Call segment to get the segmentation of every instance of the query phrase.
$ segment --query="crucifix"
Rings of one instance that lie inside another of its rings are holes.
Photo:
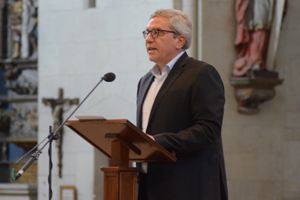
[[[58,160],[59,173],[59,177],[62,178],[62,154],[63,134],[63,128],[57,131],[57,129],[58,129],[63,122],[63,113],[68,110],[69,110],[72,105],[77,105],[79,104],[79,100],[78,98],[70,99],[68,98],[64,99],[63,96],[63,89],[59,87],[58,97],[57,99],[49,98],[43,98],[42,101],[45,105],[46,106],[50,106],[51,108],[52,115],[54,119],[53,128],[52,130],[56,131],[60,137],[55,139],[57,139],[56,144],[57,149],[58,147],[58,156],[59,162]]]

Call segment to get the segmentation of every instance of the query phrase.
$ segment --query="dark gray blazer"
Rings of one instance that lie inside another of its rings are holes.
[[[139,199],[146,200],[145,195],[151,200],[228,200],[227,187],[224,160],[221,135],[221,130],[225,100],[223,83],[218,73],[214,67],[205,63],[189,57],[185,52],[175,64],[158,93],[152,108],[146,133],[153,135],[156,141],[163,147],[169,151],[175,151],[177,159],[176,163],[148,163],[148,172],[146,176],[141,176],[140,188],[146,188],[146,192],[140,189],[139,194]],[[154,78],[150,72],[140,79],[138,87],[137,106],[137,127],[142,128],[142,109],[145,97]]]

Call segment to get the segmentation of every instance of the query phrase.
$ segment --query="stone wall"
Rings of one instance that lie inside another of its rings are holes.
[[[275,98],[260,105],[260,113],[253,115],[245,115],[237,113],[237,103],[234,98],[234,89],[230,84],[229,78],[230,78],[234,62],[237,57],[234,46],[235,32],[234,0],[202,0],[203,29],[202,46],[202,59],[212,64],[217,68],[221,75],[225,86],[226,98],[225,113],[223,125],[223,139],[230,200],[264,200],[268,199],[277,200],[295,200],[300,198],[300,180],[299,176],[300,172],[300,161],[298,153],[300,152],[299,129],[300,120],[299,119],[300,110],[299,81],[300,70],[299,66],[300,60],[299,42],[299,37],[298,33],[300,28],[296,21],[300,16],[298,11],[300,7],[300,1],[296,0],[289,0],[287,14],[283,22],[276,62],[276,66],[275,70],[279,72],[279,77],[284,79],[283,85],[275,87],[276,93]]]

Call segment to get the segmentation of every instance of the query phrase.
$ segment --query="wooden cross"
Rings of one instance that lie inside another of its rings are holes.
[[[78,98],[70,99],[68,98],[64,99],[63,96],[63,89],[59,88],[58,96],[60,96],[56,99],[50,98],[43,98],[42,101],[46,106],[50,106],[52,111],[52,115],[54,119],[53,127],[52,130],[57,132],[60,136],[61,137],[56,139],[58,139],[56,145],[58,149],[58,154],[59,162],[58,160],[59,173],[59,177],[62,178],[62,154],[63,134],[63,127],[59,130],[58,131],[57,130],[63,122],[63,113],[68,110],[69,110],[72,105],[77,105],[79,104],[79,100]]]

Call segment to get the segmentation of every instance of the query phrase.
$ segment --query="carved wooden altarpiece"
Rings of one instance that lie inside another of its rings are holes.
[[[37,42],[37,28],[38,0],[0,0],[0,108],[1,112],[0,119],[0,161],[1,173],[4,166],[8,167],[9,173],[5,173],[5,177],[1,176],[0,181],[6,183],[12,182],[10,177],[11,169],[14,164],[15,151],[19,147],[26,152],[37,144],[38,118],[37,107],[38,75],[37,71],[38,67]],[[22,179],[18,180],[18,183],[37,183],[37,167],[36,164],[30,177],[26,173]]]

